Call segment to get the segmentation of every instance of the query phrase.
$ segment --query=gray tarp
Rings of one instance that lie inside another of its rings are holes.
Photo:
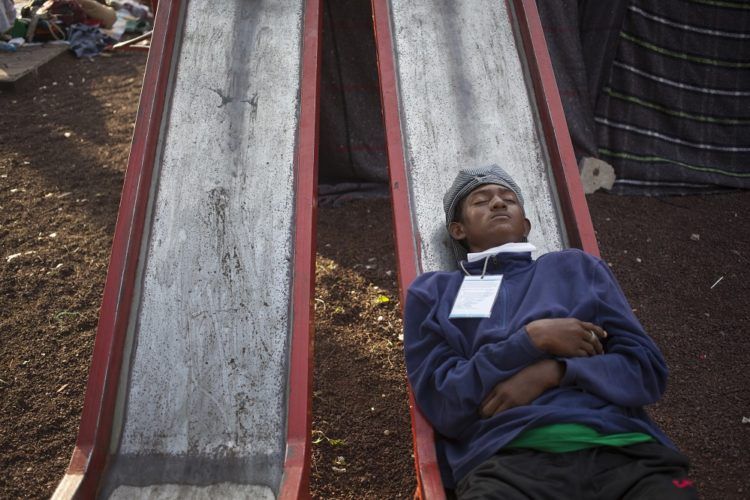
[[[323,59],[321,89],[320,193],[324,202],[338,201],[339,196],[346,194],[346,198],[377,195],[386,196],[388,179],[383,125],[382,120],[371,8],[368,0],[325,0],[324,5],[323,32]],[[342,183],[346,185],[331,186]]]
[[[713,3],[672,0],[651,3],[644,0],[537,0],[537,2],[577,158],[598,157],[614,165],[618,180],[613,192],[635,194],[665,194],[750,186],[750,145],[747,114],[750,104],[750,8],[747,3],[733,2]],[[321,194],[324,202],[336,202],[345,193],[347,198],[386,194],[387,167],[370,2],[366,0],[325,0],[324,23],[320,161]]]

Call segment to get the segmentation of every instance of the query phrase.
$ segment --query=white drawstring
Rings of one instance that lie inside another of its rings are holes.
[[[485,257],[485,261],[480,279],[483,279],[486,273],[488,263],[490,256]],[[463,261],[459,261],[460,266],[467,276],[471,276],[471,275],[466,269],[464,266]]]

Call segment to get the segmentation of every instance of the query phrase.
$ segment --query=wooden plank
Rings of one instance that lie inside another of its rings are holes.
[[[10,84],[14,83],[31,72],[36,71],[42,66],[57,57],[64,52],[68,50],[68,44],[44,44],[46,45],[28,46],[22,46],[15,52],[0,52],[0,84]]]

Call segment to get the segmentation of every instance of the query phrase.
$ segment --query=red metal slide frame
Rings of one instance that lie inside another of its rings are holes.
[[[145,225],[153,171],[168,94],[175,46],[183,0],[160,0],[155,22],[128,164],[124,182],[84,403],[77,441],[67,471],[53,495],[55,499],[95,497],[107,462],[125,338],[132,306],[132,300]],[[292,324],[287,423],[287,445],[279,499],[309,498],[310,438],[312,398],[312,363],[314,263],[316,237],[319,99],[321,21],[319,0],[307,0],[305,6],[300,114],[295,183],[296,194],[293,287]]]
[[[570,245],[597,256],[599,251],[583,190],[553,70],[535,0],[505,0],[508,10],[514,17],[512,22],[517,28],[523,50],[522,58],[531,79],[531,85],[553,173],[561,210]],[[411,209],[409,177],[405,164],[399,107],[398,83],[395,65],[390,18],[389,0],[372,0],[381,94],[381,102],[385,127],[399,277],[400,299],[403,308],[406,291],[420,271],[419,236],[415,229]],[[409,394],[417,487],[414,498],[433,500],[446,498],[439,471],[435,449],[433,429],[416,405],[410,387]]]
[[[309,498],[309,480],[311,453],[311,443],[314,310],[313,298],[315,282],[319,117],[322,32],[321,0],[307,0],[305,8],[299,133],[297,147],[295,228],[292,327],[293,333],[289,363],[286,455],[279,499]]]

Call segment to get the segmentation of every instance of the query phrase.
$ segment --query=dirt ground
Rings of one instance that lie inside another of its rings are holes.
[[[48,498],[64,473],[76,436],[111,242],[145,59],[141,54],[120,54],[87,62],[64,55],[17,89],[0,91],[0,471],[0,498]],[[672,371],[666,397],[651,410],[655,419],[693,461],[693,476],[707,499],[747,498],[750,439],[750,415],[748,290],[750,249],[750,192],[716,196],[655,199],[593,195],[589,200],[604,259],[610,263],[639,318],[663,350]],[[316,498],[406,498],[412,494],[414,483],[400,335],[400,323],[388,201],[362,201],[320,211],[317,271],[312,487]]]

